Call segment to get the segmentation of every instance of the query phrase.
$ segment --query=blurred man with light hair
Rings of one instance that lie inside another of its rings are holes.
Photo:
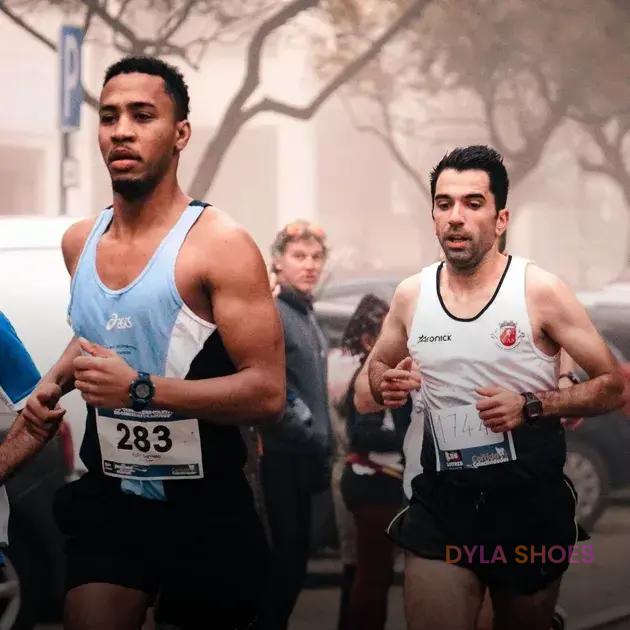
[[[305,579],[310,540],[312,495],[330,488],[331,425],[329,417],[327,383],[327,342],[314,316],[313,309],[314,291],[320,279],[327,255],[326,234],[321,228],[307,221],[299,220],[288,224],[279,231],[272,245],[272,273],[277,281],[277,305],[283,325],[286,360],[287,402],[285,412],[279,424],[262,427],[263,453],[261,460],[261,477],[272,540],[271,572],[265,602],[265,610],[262,627],[266,630],[285,630]]]

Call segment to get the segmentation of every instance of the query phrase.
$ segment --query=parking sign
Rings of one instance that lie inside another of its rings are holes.
[[[80,126],[80,112],[83,96],[81,82],[81,47],[83,35],[82,29],[70,26],[62,26],[60,42],[60,126],[63,131],[77,130]]]

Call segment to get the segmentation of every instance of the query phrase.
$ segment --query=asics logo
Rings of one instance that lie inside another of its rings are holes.
[[[132,325],[131,317],[119,317],[117,313],[113,313],[108,320],[105,325],[106,330],[109,331],[115,329],[119,330],[132,328],[133,324]]]

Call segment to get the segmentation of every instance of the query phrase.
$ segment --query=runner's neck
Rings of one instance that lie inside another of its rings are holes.
[[[192,200],[189,196],[185,195],[178,184],[174,181],[174,186],[163,186],[161,182],[144,198],[132,201],[128,201],[115,193],[113,208],[113,220],[108,231],[112,237],[122,240],[130,240],[156,227],[173,225]]]
[[[463,272],[454,268],[446,261],[442,269],[440,281],[442,287],[452,294],[464,299],[467,295],[474,296],[489,289],[494,290],[505,270],[509,257],[493,248],[472,271]]]

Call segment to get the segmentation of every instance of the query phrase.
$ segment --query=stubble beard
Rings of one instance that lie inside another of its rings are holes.
[[[446,242],[440,243],[446,259],[450,266],[454,269],[463,274],[469,274],[474,272],[481,262],[491,247],[484,248],[482,243],[469,240],[466,250],[460,251],[453,251],[446,247]]]
[[[113,192],[121,196],[126,201],[133,202],[148,196],[155,188],[158,184],[159,178],[154,176],[147,176],[142,178],[122,179],[112,179],[112,186]]]

